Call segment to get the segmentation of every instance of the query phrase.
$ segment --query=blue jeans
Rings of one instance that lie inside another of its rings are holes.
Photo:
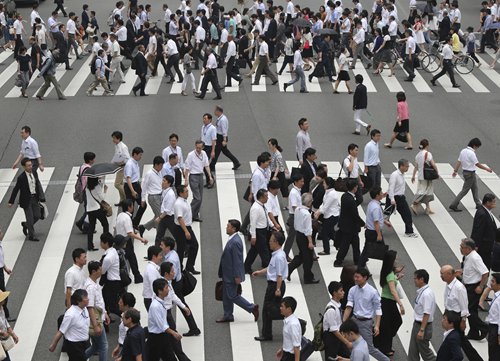
[[[106,333],[103,326],[101,326],[102,332],[100,336],[90,336],[91,341],[91,345],[85,352],[85,356],[88,360],[97,350],[99,355],[99,361],[107,361],[108,343]]]
[[[237,285],[233,282],[229,283],[224,281],[223,295],[223,299],[224,319],[234,319],[233,313],[234,305],[235,304],[247,311],[249,313],[251,313],[255,305],[247,301],[247,300],[237,293]]]

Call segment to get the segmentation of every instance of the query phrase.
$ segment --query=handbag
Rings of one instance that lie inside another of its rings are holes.
[[[308,339],[304,336],[302,336],[301,341],[300,360],[301,361],[306,361],[313,353],[315,351],[314,348],[312,341]]]
[[[223,299],[223,291],[224,283],[221,279],[220,281],[216,282],[215,289],[215,297],[216,301],[222,301]],[[237,288],[237,294],[240,295],[242,294],[242,287],[240,283]]]
[[[243,198],[245,201],[250,202],[251,185],[251,181],[249,181],[249,183],[244,193]]]
[[[5,351],[2,346],[1,348],[0,346],[0,361],[6,359],[7,356]]]
[[[334,189],[339,192],[347,192],[347,183],[349,180],[350,172],[348,172],[348,177],[344,178],[341,177],[342,168],[342,161],[338,177],[334,184]]]
[[[105,212],[106,216],[107,217],[111,217],[113,214],[113,210],[110,204],[108,203],[104,200],[100,201],[100,202],[93,196],[92,191],[89,190],[92,197],[98,204],[100,204],[102,210]]]
[[[102,320],[103,310],[98,307],[93,307],[95,317],[96,317],[97,324],[102,328],[103,321]],[[92,336],[97,336],[95,332],[94,328],[91,321],[89,328],[89,335]]]
[[[14,81],[14,85],[17,87],[23,87],[24,83],[24,80],[21,74],[18,74],[15,79]]]
[[[197,283],[197,279],[188,271],[183,269],[182,274],[182,287],[183,295],[186,296],[192,293],[196,287]]]
[[[14,27],[10,27],[9,30],[9,34],[14,35],[15,35],[16,32]]]
[[[372,179],[366,175],[362,174],[360,174],[361,181],[362,181],[364,186],[362,190],[362,193],[363,195],[369,192],[373,185]]]
[[[427,151],[424,158],[423,175],[425,180],[427,180],[431,181],[439,178],[439,176],[437,172],[432,165],[428,162],[427,161],[428,152]]]
[[[366,241],[365,244],[363,253],[364,253],[367,258],[374,259],[383,260],[384,258],[385,253],[389,250],[389,246],[387,245],[382,241]]]
[[[9,337],[5,339],[0,341],[3,349],[4,350],[8,352],[10,350],[15,346],[15,343],[13,338],[10,334]]]
[[[396,139],[399,141],[404,143],[408,142],[407,133],[405,132],[399,132],[398,134],[397,132]]]
[[[245,69],[247,65],[247,63],[245,59],[243,58],[238,58],[236,61],[236,65],[241,69]]]
[[[45,203],[46,202],[39,202],[40,214],[40,219],[43,220],[47,218],[49,214],[48,209]]]

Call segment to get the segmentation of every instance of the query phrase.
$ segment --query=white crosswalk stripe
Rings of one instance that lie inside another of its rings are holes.
[[[55,288],[68,241],[72,232],[70,225],[74,222],[79,206],[71,197],[78,168],[73,166],[69,171],[63,192],[53,216],[48,233],[15,325],[16,333],[21,336],[22,344],[11,351],[12,359],[24,361],[32,361],[41,332],[47,332],[41,328],[52,297],[63,290]],[[429,239],[421,238],[408,238],[404,236],[404,224],[397,213],[390,218],[394,228],[385,232],[395,232],[398,246],[408,254],[415,268],[425,268],[430,274],[430,284],[435,293],[439,311],[444,311],[443,296],[445,285],[440,279],[439,270],[444,263],[449,263],[451,259],[441,259],[432,250],[438,241],[443,243],[439,246],[449,249],[454,256],[453,264],[458,264],[461,257],[459,250],[460,240],[466,236],[461,226],[447,210],[447,204],[442,204],[439,194],[435,194],[435,198],[431,205],[435,213],[429,216],[422,214],[414,217],[414,231],[420,234],[415,223],[421,224],[420,217],[428,217],[438,232]],[[236,322],[230,324],[230,346],[233,360],[256,361],[271,359],[272,355],[264,355],[261,344],[253,341],[253,337],[259,334],[259,324],[254,322],[252,315],[236,306],[234,312]],[[225,226],[229,218],[243,219],[240,209],[246,210],[248,206],[240,205],[235,174],[231,169],[232,163],[218,162],[216,169],[216,188],[219,224],[217,228],[222,239],[221,250],[226,241]],[[202,333],[200,337],[183,338],[184,349],[192,360],[205,360],[204,331],[215,326],[203,327],[217,316],[204,314],[203,295],[203,284],[200,274],[197,289],[186,299]],[[3,242],[6,263],[16,271],[22,266],[17,260],[25,241],[19,223],[24,220],[23,209],[17,208],[13,214]],[[323,308],[327,301],[326,293],[324,300],[310,300],[307,292],[309,285],[300,284],[298,273],[293,273],[291,282],[287,282],[287,293],[299,301],[298,316],[312,325],[317,321],[317,316],[307,307],[312,301]],[[402,300],[407,311],[397,336],[407,353],[413,321],[413,301],[407,297]],[[332,267],[334,256],[321,256],[317,262],[321,273],[316,278],[322,278],[325,288],[332,280],[339,280],[341,269]],[[451,178],[452,165],[438,162],[441,180],[454,195],[459,193],[464,181],[459,177]],[[11,185],[18,171],[10,169],[0,169],[0,201],[10,195]],[[500,179],[497,174],[478,171],[477,176],[490,192],[500,195]],[[260,279],[251,281],[247,279],[243,288],[243,296],[251,302],[262,304],[262,300],[254,299],[255,285],[263,286]],[[200,248],[195,268],[203,271],[206,266],[202,261],[201,250],[205,245],[199,223],[193,223],[193,229],[198,237]],[[141,299],[142,285],[131,284],[128,289],[138,297],[137,307],[143,316],[142,324],[146,324],[147,314]],[[56,169],[48,167],[39,174],[44,190],[52,186],[51,179]],[[110,205],[118,201],[118,192],[113,186],[113,179],[107,179],[108,191],[106,197]],[[374,276],[373,283],[378,288],[381,261],[370,260],[368,266]],[[461,207],[466,207],[471,224],[475,211],[475,206],[470,193],[462,201]],[[487,342],[470,341],[483,358],[487,359]],[[326,162],[330,176],[337,178],[340,165],[336,161]],[[138,254],[140,271],[143,271],[146,263],[141,261],[146,248],[137,242],[136,246]],[[188,326],[178,311],[176,315],[179,332],[187,332]],[[145,238],[152,243],[157,232],[153,229],[145,232]],[[103,251],[88,253],[88,259],[99,260]],[[406,187],[414,194],[416,187],[406,175]],[[112,232],[118,210],[114,206],[114,214],[108,221]],[[149,206],[143,217],[145,222],[154,216]],[[320,353],[314,353],[309,360],[321,361]],[[312,338],[313,326],[307,328],[306,337]],[[296,166],[297,161],[287,161],[288,167]],[[360,232],[361,249],[364,243],[364,233]],[[387,180],[382,178],[382,188],[387,189]],[[414,289],[404,289],[405,294],[414,294]],[[321,241],[317,241],[316,252],[321,251]],[[142,171],[147,172],[152,165],[145,165]],[[279,217],[283,225],[286,219],[281,213]],[[250,169],[255,169],[255,162],[249,162]],[[363,209],[359,208],[361,217],[365,218]],[[94,238],[94,245],[98,242],[97,234]],[[59,360],[66,360],[65,354]],[[35,315],[33,309],[39,310]],[[7,282],[8,288],[13,286]]]

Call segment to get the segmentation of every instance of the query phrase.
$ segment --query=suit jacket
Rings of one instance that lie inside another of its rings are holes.
[[[67,56],[68,52],[67,42],[62,32],[59,31],[57,32],[52,33],[55,43],[55,48],[60,50],[60,56]]]
[[[356,109],[366,109],[367,107],[367,89],[365,85],[363,84],[357,84],[354,94],[353,99],[353,108]]]
[[[301,174],[304,176],[304,185],[301,190],[301,194],[303,194],[309,192],[310,188],[310,183],[314,175],[313,171],[308,161],[306,160],[305,159],[300,169]],[[316,172],[318,168],[316,163],[314,161],[312,164],[315,170]]]
[[[460,339],[460,335],[457,330],[453,330],[447,335],[438,351],[436,361],[463,361],[463,354],[461,350]]]
[[[449,17],[447,15],[446,18],[445,16],[441,22],[440,22],[438,31],[439,37],[439,41],[443,41],[447,39],[448,36],[449,38],[449,34],[451,27],[451,22]]]
[[[86,31],[86,28],[88,25],[90,21],[90,18],[88,13],[86,12],[88,11],[83,11],[81,15],[81,24],[84,28]]]
[[[28,181],[28,176],[24,170],[17,178],[16,183],[12,192],[8,203],[13,205],[17,196],[18,192],[20,192],[19,200],[19,204],[21,208],[27,208],[30,204],[31,194]],[[37,174],[33,173],[35,180],[35,187],[38,200],[44,202],[45,200],[45,196],[43,190]]]
[[[142,52],[138,52],[135,57],[136,59],[136,70],[135,68],[136,75],[147,74],[148,67],[146,58]]]
[[[134,23],[130,18],[126,23],[127,35],[127,42],[131,44],[135,43],[134,42],[134,38],[138,36],[137,35],[138,29],[135,28]]]
[[[341,206],[339,220],[338,224],[339,228],[342,232],[351,234],[360,232],[361,228],[365,223],[359,215],[355,197],[351,194],[349,192],[345,192],[341,198]]]
[[[268,38],[270,42],[277,36],[277,23],[275,19],[273,17],[270,22],[267,30],[265,34],[267,38]],[[273,54],[270,54],[270,56],[273,56]]]
[[[489,212],[482,206],[477,209],[474,217],[472,230],[471,237],[479,248],[483,247],[491,249],[495,241],[497,228],[495,222],[492,218]]]
[[[218,276],[223,279],[224,282],[229,283],[234,283],[234,278],[239,277],[242,283],[245,279],[245,275],[243,259],[243,244],[241,238],[239,234],[235,234],[227,243],[225,247],[221,256],[218,273]]]

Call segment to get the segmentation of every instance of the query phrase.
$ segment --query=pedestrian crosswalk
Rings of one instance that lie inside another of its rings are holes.
[[[482,63],[481,67],[468,74],[464,75],[455,72],[455,77],[462,88],[454,88],[446,75],[437,80],[439,87],[432,87],[429,82],[432,75],[421,69],[415,71],[416,78],[411,82],[405,82],[406,74],[401,64],[396,65],[396,75],[389,78],[389,70],[385,70],[379,75],[374,75],[371,70],[365,69],[361,62],[357,62],[355,69],[351,70],[351,86],[354,86],[354,75],[359,74],[363,76],[367,91],[371,93],[384,92],[393,93],[403,91],[410,93],[488,93],[497,92],[500,85],[500,78],[499,67],[492,69],[488,65],[493,61],[494,55],[490,50],[478,57]],[[82,60],[77,60],[73,55],[70,60],[70,65],[75,70],[66,70],[65,64],[59,64],[56,75],[63,91],[67,97],[83,96],[94,78],[90,73],[90,63],[93,56],[88,56]],[[259,85],[252,85],[255,74],[250,78],[244,76],[249,70],[241,70],[244,81],[240,87],[235,80],[232,86],[225,89],[225,93],[238,93],[244,91],[274,93],[284,93],[284,84],[294,77],[288,71],[287,65],[283,74],[278,76],[279,86],[272,86],[265,77],[261,78]],[[17,62],[15,62],[11,51],[3,51],[0,55],[0,64],[2,68],[0,75],[0,97],[9,98],[17,98],[20,94],[20,89],[14,86],[14,81],[17,69]],[[181,84],[177,83],[169,84],[164,76],[164,69],[160,66],[158,70],[158,75],[154,77],[148,76],[146,88],[146,93],[152,95],[181,95]],[[134,69],[129,68],[125,73],[125,84],[120,84],[116,82],[110,85],[116,95],[131,95],[133,86],[139,81]],[[311,82],[306,79],[308,91],[312,93],[331,93],[333,84],[328,81],[326,77],[321,79],[314,77]],[[35,71],[28,88],[28,94],[34,95],[39,87],[43,84],[43,79],[36,77],[39,72]],[[221,86],[226,85],[226,76],[225,69],[218,69],[218,75]],[[287,93],[298,92],[301,83],[297,83],[287,88]],[[272,64],[271,69],[276,73],[281,67],[283,59],[280,57],[278,64]],[[199,88],[202,78],[199,71],[193,71]],[[98,96],[103,94],[103,89],[99,86],[93,95]],[[339,92],[347,92],[346,85],[342,82],[339,88]],[[45,95],[49,96],[53,89],[52,85]],[[314,69],[305,72],[307,79]]]
[[[246,185],[240,178],[245,177],[232,171],[232,163],[218,162],[215,175],[216,188],[205,192],[202,208],[202,218],[216,219],[215,223],[194,223],[193,228],[198,238],[200,247],[195,268],[201,270],[196,289],[186,300],[202,333],[197,337],[183,338],[184,350],[192,360],[202,361],[214,359],[218,349],[228,351],[219,360],[264,361],[274,359],[274,353],[281,341],[280,325],[275,321],[273,349],[252,339],[259,334],[260,324],[253,322],[253,316],[238,307],[234,309],[235,322],[226,326],[214,324],[217,316],[222,314],[222,304],[213,306],[213,285],[217,279],[216,272],[220,254],[227,240],[225,229],[228,219],[243,219],[249,205],[241,201]],[[36,266],[29,280],[22,303],[19,307],[15,329],[22,342],[10,352],[12,359],[21,361],[48,360],[65,360],[65,354],[39,354],[48,347],[45,343],[55,331],[55,319],[46,320],[54,303],[62,307],[63,293],[62,281],[70,253],[73,248],[86,245],[86,237],[77,232],[73,225],[80,207],[72,198],[78,167],[72,167],[62,172],[47,166],[39,175],[42,185],[49,196],[59,187],[64,186],[58,199],[47,199],[54,205],[48,220],[40,222],[50,223],[46,235],[40,234],[40,252],[34,259]],[[463,182],[460,177],[452,178],[452,164],[436,163],[442,179],[436,180],[435,199],[431,204],[435,214],[414,216],[414,229],[420,238],[408,238],[404,236],[404,225],[399,215],[392,215],[393,230],[387,229],[383,233],[387,244],[398,252],[398,257],[405,265],[406,276],[402,281],[406,313],[403,317],[403,324],[396,337],[394,361],[406,360],[413,319],[413,299],[415,292],[412,274],[415,269],[424,268],[430,273],[430,285],[436,295],[438,309],[433,326],[434,336],[431,343],[436,351],[441,341],[440,313],[444,311],[443,300],[445,284],[440,278],[439,270],[442,265],[449,264],[459,267],[461,256],[459,249],[460,240],[470,234],[475,205],[469,193],[460,205],[468,211],[458,215],[447,210],[450,198],[460,192]],[[297,316],[308,322],[306,337],[312,338],[314,325],[328,300],[326,288],[331,281],[340,279],[341,269],[331,267],[336,254],[334,248],[332,254],[320,257],[313,267],[316,278],[321,280],[320,285],[304,285],[301,281],[301,271],[293,273],[291,282],[286,283],[286,294],[298,300]],[[26,260],[21,253],[33,251],[25,241],[20,224],[24,219],[24,212],[19,207],[11,214],[2,244],[6,263],[16,274],[24,269]],[[248,276],[243,286],[243,296],[249,301],[262,305],[265,280]],[[481,193],[488,191],[500,196],[500,177],[496,174],[477,171]],[[10,169],[0,169],[0,201],[7,203],[17,171]],[[131,284],[128,289],[138,298],[136,306],[141,312],[142,324],[147,325],[147,314],[142,301],[142,285]],[[371,260],[367,264],[373,276],[371,283],[379,289],[381,261]],[[114,177],[108,177],[106,199],[109,204],[116,204],[119,197],[117,190],[113,187]],[[487,359],[487,344],[485,340],[471,342],[483,359]],[[140,270],[144,270],[146,263],[141,261],[148,247],[138,243],[136,249]],[[340,165],[336,161],[327,162],[329,176],[337,177]],[[408,201],[417,189],[407,174],[406,180]],[[19,292],[18,279],[7,277],[7,289]],[[188,327],[183,317],[177,312],[177,327],[180,332],[186,332]],[[257,163],[251,161],[240,170],[249,177]],[[100,260],[102,251],[88,253],[88,260]],[[156,233],[154,229],[145,232],[144,237],[152,242]],[[108,219],[112,231],[118,209],[114,207],[113,216]],[[142,220],[146,221],[153,217],[149,206]],[[308,360],[321,361],[321,355],[315,352]],[[61,180],[53,179],[54,174],[66,174],[68,178]],[[388,173],[397,168],[396,163],[383,168]],[[280,223],[285,224],[287,214],[283,212],[279,216]],[[387,174],[382,180],[382,188],[387,189]],[[322,250],[322,242],[317,240],[316,253]],[[366,199],[360,210],[361,218],[365,217],[363,210],[367,203]],[[117,341],[109,336],[110,350]],[[297,161],[287,161],[288,167],[297,166]],[[219,332],[226,333],[227,337],[213,337]],[[98,245],[99,226],[93,244]],[[361,248],[364,243],[364,233],[360,232]],[[143,165],[144,173],[150,169],[152,165]]]

